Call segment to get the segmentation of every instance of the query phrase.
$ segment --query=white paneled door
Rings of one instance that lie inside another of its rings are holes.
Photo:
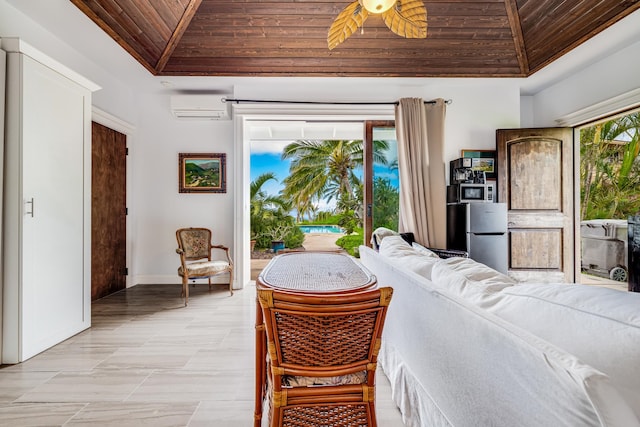
[[[5,224],[5,254],[3,363],[17,363],[29,358],[90,326],[90,243],[90,170],[90,91],[61,74],[24,54],[9,53],[8,76],[11,88],[8,92],[7,149],[7,216]]]

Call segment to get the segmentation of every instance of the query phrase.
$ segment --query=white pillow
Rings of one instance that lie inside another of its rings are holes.
[[[399,235],[390,235],[385,238],[380,242],[379,253],[388,257],[392,258],[396,258],[401,256],[412,255],[416,255],[417,252]]]
[[[487,309],[491,312],[576,356],[580,360],[606,374],[640,420],[640,376],[637,365],[640,354],[640,294],[578,284],[535,284],[527,283],[503,289],[500,300]]]
[[[496,285],[497,290],[501,289],[506,285],[512,285],[517,283],[514,279],[470,258],[457,257],[454,257],[443,260],[445,265],[452,270],[460,273],[470,280],[480,282],[486,285]],[[444,266],[442,271],[446,272],[446,268]]]
[[[433,266],[442,260],[438,257],[426,256],[420,253],[405,241],[400,235],[396,236],[389,236],[384,239],[380,246],[379,253],[384,256],[393,260],[393,264],[399,267],[404,268],[430,280]]]
[[[458,272],[450,270],[442,261],[434,265],[431,274],[431,279],[435,287],[446,293],[459,297],[476,306],[482,308],[486,308],[494,304],[497,299],[500,298],[500,290],[506,286],[513,286],[508,284],[502,285],[492,284],[486,285],[481,282],[470,280],[462,274]],[[442,272],[446,269],[446,273]]]
[[[486,308],[494,304],[501,296],[499,291],[517,284],[513,279],[469,258],[454,257],[442,260],[432,268],[431,278],[436,287],[449,293],[462,298],[479,307]]]
[[[393,236],[397,236],[400,234],[397,232],[384,227],[377,227],[372,233],[371,242],[374,246],[374,248],[379,248],[381,244],[385,237]]]
[[[431,257],[439,258],[439,256],[435,253],[427,248],[413,241],[412,246],[416,251],[417,251],[423,255]]]

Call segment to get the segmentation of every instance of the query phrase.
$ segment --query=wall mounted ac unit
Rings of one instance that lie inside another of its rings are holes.
[[[175,95],[171,97],[171,111],[175,118],[183,119],[218,120],[226,120],[230,118],[228,105],[224,100],[225,96],[219,95]]]

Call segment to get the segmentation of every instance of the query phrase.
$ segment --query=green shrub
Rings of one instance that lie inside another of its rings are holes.
[[[364,236],[361,231],[356,234],[346,235],[340,238],[336,241],[336,245],[337,245],[346,250],[351,256],[359,257],[358,247],[364,243]]]
[[[351,234],[361,225],[359,219],[355,215],[353,211],[349,211],[344,213],[340,214],[338,222],[338,225],[344,229],[346,234]]]
[[[326,212],[322,211],[317,214],[313,220],[307,220],[298,222],[301,225],[334,225],[338,224],[340,216]]]
[[[304,234],[299,227],[295,226],[284,239],[286,249],[287,248],[296,248],[301,247],[305,237]]]

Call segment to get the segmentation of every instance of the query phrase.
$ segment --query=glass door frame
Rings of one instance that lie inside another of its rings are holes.
[[[365,136],[363,143],[363,174],[364,178],[363,195],[363,207],[364,217],[363,221],[364,233],[364,245],[371,247],[371,238],[373,230],[373,170],[374,163],[373,154],[373,134],[374,128],[395,128],[395,120],[364,120]]]

